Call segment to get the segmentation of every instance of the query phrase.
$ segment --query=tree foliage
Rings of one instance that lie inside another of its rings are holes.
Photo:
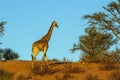
[[[4,25],[7,23],[3,21],[1,22],[0,23],[0,36],[1,38],[4,34]],[[0,49],[0,59],[1,61],[3,56],[2,51],[4,50]],[[1,44],[2,44],[1,40],[0,43]]]
[[[98,30],[97,28],[93,27],[89,27],[87,28],[86,28],[85,32],[86,34],[79,37],[79,43],[78,44],[74,44],[73,49],[71,49],[72,51],[73,52],[77,50],[81,50],[85,53],[87,53],[91,55],[93,55],[97,53],[103,51],[101,52],[108,50],[109,49],[111,45],[115,44],[117,40],[115,39],[113,39],[113,37],[110,33],[104,32],[104,33]]]
[[[4,53],[3,58],[6,60],[13,60],[19,58],[19,57],[18,53],[14,52],[12,49],[8,48],[6,48],[5,50],[4,48],[3,55]]]
[[[94,13],[95,14],[89,15],[85,15],[83,18],[87,20],[89,21],[87,22],[91,25],[94,25],[105,31],[108,30],[106,31],[112,32],[120,41],[120,0],[117,0],[117,2],[114,1],[110,3],[105,7],[103,7],[104,11],[103,13],[103,11]]]
[[[74,44],[72,49],[70,50],[73,52],[75,52],[77,50],[81,50],[84,56],[83,55],[83,59],[86,55],[90,57],[89,58],[93,57],[99,54],[102,54],[103,52],[103,54],[107,52],[110,47],[117,42],[117,40],[112,38],[114,37],[109,33],[105,32],[101,32],[98,28],[94,27],[89,27],[85,29],[85,33],[87,33],[79,37],[79,43],[78,44]]]
[[[0,23],[0,36],[1,38],[4,34],[4,25],[7,23],[3,21],[1,22]],[[1,40],[0,43],[1,44],[2,44]]]
[[[3,49],[0,49],[0,60],[2,60],[3,56]]]
[[[4,35],[4,25],[7,23],[3,21],[1,22],[0,23],[0,36]]]

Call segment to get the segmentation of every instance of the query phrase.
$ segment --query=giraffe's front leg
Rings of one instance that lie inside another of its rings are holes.
[[[44,53],[42,59],[43,57],[43,61],[44,59],[47,63],[48,68],[49,66],[49,61],[48,63],[47,53],[46,55],[48,48],[48,44],[44,49]]]
[[[48,61],[47,54],[44,54],[44,57],[45,61],[49,62]]]
[[[42,62],[44,62],[44,54],[43,52],[42,58]]]

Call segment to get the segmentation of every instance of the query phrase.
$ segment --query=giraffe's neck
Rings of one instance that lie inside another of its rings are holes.
[[[47,34],[46,33],[46,37],[47,41],[49,41],[51,37],[52,33],[54,27],[52,23],[50,27],[50,28]]]

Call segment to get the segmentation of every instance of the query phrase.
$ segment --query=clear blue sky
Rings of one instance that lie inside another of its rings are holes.
[[[69,59],[74,61],[78,60],[80,55],[80,51],[75,52],[75,54],[69,54],[72,53],[68,50],[72,48],[73,44],[78,42],[78,38],[79,36],[84,34],[84,30],[86,26],[86,22],[82,19],[83,15],[88,14],[89,14],[100,11],[104,8],[101,7],[108,5],[107,4],[112,1],[118,1],[116,0],[0,0],[0,21],[6,21],[7,23],[5,26],[5,34],[2,39],[1,37],[3,43],[1,47],[2,48],[10,48],[19,53],[20,57],[19,59],[26,60],[31,60],[31,47],[34,41],[35,41],[39,40],[42,36],[46,34],[50,26],[52,21],[55,19],[59,26],[58,30],[57,28],[54,28],[53,33],[51,39],[49,43],[49,48],[47,54],[48,58],[50,59],[55,58],[59,59],[63,59],[63,57],[65,57]],[[42,56],[41,52],[37,57],[38,60],[40,60]]]

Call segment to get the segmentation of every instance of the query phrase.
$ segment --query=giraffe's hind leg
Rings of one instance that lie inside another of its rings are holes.
[[[36,48],[35,47],[32,51],[33,54],[31,55],[32,59],[32,68],[34,68],[35,60],[36,62],[36,57],[39,52],[40,51]]]

